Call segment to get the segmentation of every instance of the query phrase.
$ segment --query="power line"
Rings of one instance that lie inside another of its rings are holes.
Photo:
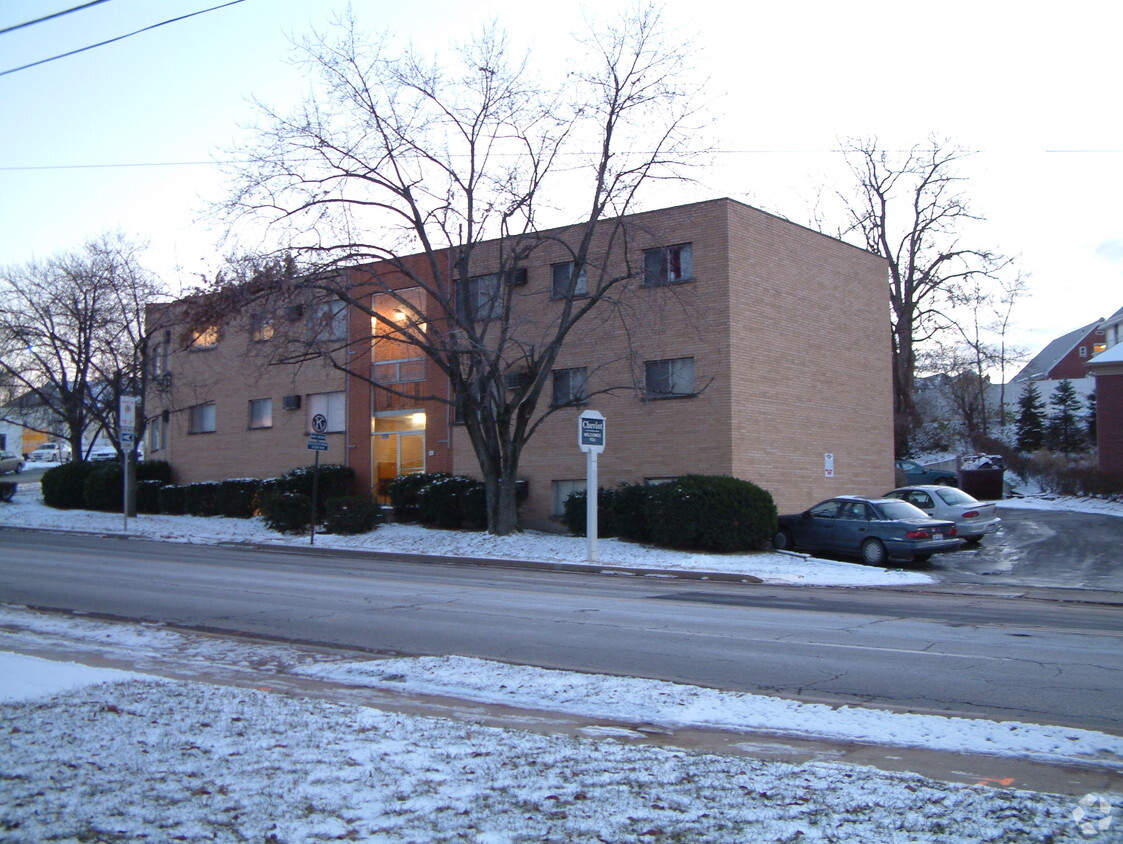
[[[104,2],[108,2],[108,0],[93,0],[80,6],[68,9],[37,19],[5,28],[0,30],[0,34],[4,34],[10,32],[57,18],[73,12],[79,11]]]
[[[199,15],[214,11],[244,2],[244,0],[230,0],[232,1],[217,6],[184,15],[145,27],[141,29],[94,44],[25,65],[0,72],[0,76],[11,74],[83,52],[103,46],[173,23],[178,22]]]

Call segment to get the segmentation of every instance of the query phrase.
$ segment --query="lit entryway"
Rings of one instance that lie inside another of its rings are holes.
[[[389,483],[399,475],[425,472],[425,437],[426,413],[416,411],[390,411],[377,413],[372,418],[373,454],[373,476],[375,480],[375,495],[381,503],[389,503]]]

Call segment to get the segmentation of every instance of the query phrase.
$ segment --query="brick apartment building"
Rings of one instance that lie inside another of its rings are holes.
[[[599,303],[567,339],[538,410],[587,394],[582,405],[562,407],[545,419],[524,452],[519,470],[531,493],[521,512],[528,522],[556,514],[567,493],[583,486],[585,457],[577,448],[577,416],[582,409],[597,409],[607,418],[607,448],[598,460],[601,484],[669,478],[684,473],[728,474],[754,481],[773,493],[782,512],[805,508],[821,498],[840,493],[878,494],[893,486],[891,369],[885,263],[877,256],[732,200],[720,199],[622,217],[629,236],[598,256],[614,273],[635,266],[635,278],[610,302]],[[230,477],[265,477],[312,461],[305,440],[313,413],[327,415],[329,448],[322,458],[354,467],[360,489],[381,493],[388,479],[401,472],[442,471],[479,476],[471,445],[448,404],[424,398],[449,394],[440,372],[408,345],[385,338],[365,313],[322,302],[273,314],[243,313],[219,325],[175,326],[176,305],[154,308],[149,318],[168,323],[148,400],[150,456],[171,462],[179,482]],[[558,229],[523,263],[511,311],[526,324],[548,322],[558,305],[555,284],[567,271],[566,230]],[[271,345],[293,329],[349,342],[361,372],[367,355],[374,381],[392,386],[398,396],[314,360],[298,366],[272,364]],[[372,308],[394,319],[402,302],[372,289]],[[421,288],[398,292],[426,314]],[[486,247],[476,263],[481,274],[490,270]]]

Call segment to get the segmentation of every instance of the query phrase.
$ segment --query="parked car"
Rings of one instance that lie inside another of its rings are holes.
[[[904,472],[910,484],[934,484],[950,486],[957,486],[958,480],[956,472],[945,469],[929,469],[912,460],[898,459],[895,466]]]
[[[0,474],[5,474],[9,472],[17,473],[21,472],[25,464],[22,456],[8,451],[0,451]]]
[[[95,446],[89,450],[86,456],[86,460],[92,462],[117,460],[119,456],[116,449],[111,446]]]
[[[996,504],[992,502],[982,502],[958,488],[932,485],[916,485],[895,489],[885,494],[885,498],[896,498],[912,504],[932,518],[955,521],[959,537],[971,544],[978,544],[986,535],[997,531],[1002,519],[996,516]]]
[[[64,462],[70,460],[71,452],[69,446],[65,444],[57,443],[44,443],[36,448],[28,454],[27,459],[34,462],[44,461],[49,462]]]
[[[780,516],[778,529],[773,539],[773,546],[779,550],[801,550],[811,552],[832,552],[847,555],[858,555],[869,565],[883,565],[890,559],[924,562],[933,554],[957,550],[963,545],[953,521],[933,519],[914,506],[896,498],[874,499],[857,496],[841,496],[821,502],[801,513]]]

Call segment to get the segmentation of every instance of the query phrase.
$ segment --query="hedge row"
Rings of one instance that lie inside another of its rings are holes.
[[[771,494],[751,482],[731,477],[688,475],[660,484],[622,484],[614,488],[598,489],[597,523],[599,536],[617,536],[637,542],[646,542],[665,547],[727,552],[765,548],[776,529],[777,511]],[[563,519],[568,529],[576,535],[586,535],[587,493],[580,491],[572,494],[565,500]]]
[[[179,485],[170,485],[171,469],[167,463],[158,461],[137,466],[137,509],[138,513],[246,518],[262,511],[270,528],[291,532],[303,532],[311,524],[311,495],[314,478],[312,467],[300,467],[273,479],[235,479]],[[116,463],[90,463],[74,461],[46,471],[42,481],[44,502],[49,506],[61,509],[83,508],[119,512],[123,505],[122,467]],[[327,465],[319,467],[317,522],[324,522],[326,530],[336,533],[366,533],[376,526],[380,512],[372,498],[347,496],[355,475],[351,468],[339,465]]]
[[[418,473],[396,477],[390,484],[389,495],[395,519],[400,522],[416,522],[428,526],[449,529],[484,529],[487,525],[486,491],[483,481],[441,473]],[[528,485],[520,480],[516,487],[516,504],[524,503],[528,495]]]

